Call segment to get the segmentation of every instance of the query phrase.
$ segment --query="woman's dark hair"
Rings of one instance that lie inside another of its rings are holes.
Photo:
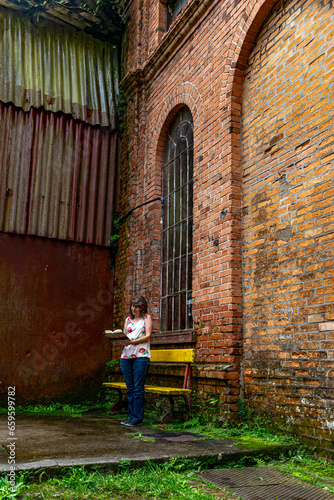
[[[140,311],[142,316],[145,316],[148,310],[148,307],[147,302],[143,296],[139,295],[132,299],[130,303],[130,318],[133,319],[134,317],[134,315],[132,313],[131,308],[134,304],[134,306],[138,306],[140,307]]]

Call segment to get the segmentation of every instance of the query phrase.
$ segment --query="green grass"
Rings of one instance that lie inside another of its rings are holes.
[[[148,500],[208,500],[213,498],[213,494],[201,489],[199,480],[195,475],[200,469],[216,467],[213,463],[200,463],[193,459],[175,459],[170,460],[161,466],[148,463],[143,468],[134,470],[128,461],[121,462],[117,474],[88,471],[84,467],[64,469],[63,474],[56,478],[38,477],[27,474],[16,477],[17,491],[12,491],[6,476],[0,477],[0,500],[32,500],[36,499],[91,500],[139,500],[144,498]],[[264,443],[271,444],[294,444],[298,451],[287,456],[280,456],[279,461],[271,458],[244,457],[238,462],[230,462],[224,467],[265,466],[273,466],[306,482],[326,489],[334,494],[334,463],[322,458],[314,458],[307,449],[299,445],[291,436],[291,429],[273,422],[268,418],[261,418],[251,413],[238,423],[230,423],[227,415],[220,416],[215,410],[215,403],[213,399],[207,409],[196,408],[190,419],[186,421],[176,420],[165,426],[164,430],[190,432],[199,434],[205,438],[223,439],[228,438],[237,439],[237,445],[242,449],[262,447]],[[110,409],[110,400],[103,404],[87,402],[80,405],[70,405],[58,403],[17,408],[18,412],[34,414],[81,416],[85,411],[99,408],[102,413]],[[164,413],[163,409],[155,404],[152,410],[148,404],[145,420],[146,425],[157,428],[160,416]],[[132,437],[144,440],[151,439],[138,432]]]
[[[195,475],[195,471],[183,471],[182,464],[172,460],[161,466],[156,466],[150,463],[146,464],[143,468],[134,470],[126,463],[121,465],[120,472],[116,474],[95,472],[89,472],[83,467],[70,469],[63,477],[44,480],[37,478],[30,485],[28,476],[25,477],[26,485],[16,500],[31,500],[38,499],[52,500],[56,498],[64,500],[117,500],[125,499],[140,500],[144,498],[148,500],[212,500],[212,494],[201,491],[200,487],[201,483]],[[200,488],[193,487],[190,482],[196,482]],[[8,497],[2,496],[0,491],[0,500],[6,499]]]
[[[87,411],[94,409],[99,409],[103,414],[103,412],[107,413],[108,409],[110,409],[110,403],[97,404],[95,403],[88,402],[74,405],[59,403],[51,403],[48,405],[44,405],[40,404],[23,406],[17,406],[14,411],[18,414],[52,415],[59,416],[66,416],[79,417]],[[0,408],[0,414],[7,414],[8,412],[7,408]]]
[[[88,470],[84,467],[75,467],[63,470],[61,476],[48,478],[46,474],[34,475],[27,473],[17,477],[18,490],[11,496],[7,480],[0,477],[0,500],[33,500],[38,499],[53,500],[57,498],[63,500],[135,500],[145,499],[150,500],[208,500],[214,498],[214,487],[200,481],[196,474],[207,467],[195,459],[184,459],[174,458],[161,465],[154,464],[149,462],[139,469],[133,469],[129,461],[120,461],[118,473],[102,473],[98,471]],[[334,463],[328,463],[323,459],[316,459],[307,454],[304,448],[299,448],[297,455],[282,457],[277,461],[256,459],[258,466],[273,466],[296,477],[334,493]],[[244,465],[242,459],[239,463],[230,464],[226,466],[240,467]],[[222,498],[230,499],[229,494],[225,493]]]
[[[165,430],[184,431],[200,434],[208,438],[219,439],[232,438],[237,439],[241,448],[256,448],[265,442],[279,444],[292,444],[297,442],[290,432],[286,432],[285,426],[273,426],[271,422],[255,415],[251,415],[246,419],[237,422],[228,420],[227,415],[223,418],[211,418],[213,415],[208,415],[203,411],[198,410],[195,414],[191,415],[190,419],[184,422],[177,420],[165,425]],[[156,427],[159,420],[157,414],[152,412],[146,415],[145,424]]]

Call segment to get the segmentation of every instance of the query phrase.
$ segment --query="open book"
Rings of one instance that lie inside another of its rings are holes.
[[[117,329],[113,331],[111,330],[105,330],[104,334],[110,339],[114,338],[119,336],[119,334],[123,334],[123,331],[121,329]]]

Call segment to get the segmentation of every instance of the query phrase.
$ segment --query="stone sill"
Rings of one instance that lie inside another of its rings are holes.
[[[197,335],[196,331],[192,330],[186,330],[182,331],[176,331],[159,333],[151,337],[151,345],[177,344],[178,343],[186,344],[187,343],[195,343],[197,339]]]

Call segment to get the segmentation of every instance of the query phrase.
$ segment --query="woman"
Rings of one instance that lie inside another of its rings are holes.
[[[141,296],[134,297],[130,304],[130,316],[125,319],[123,331],[130,341],[123,349],[120,362],[127,389],[128,409],[128,419],[120,423],[130,427],[142,425],[144,409],[144,387],[146,374],[150,363],[150,340],[152,333],[152,318],[147,312],[148,308],[145,298]]]

